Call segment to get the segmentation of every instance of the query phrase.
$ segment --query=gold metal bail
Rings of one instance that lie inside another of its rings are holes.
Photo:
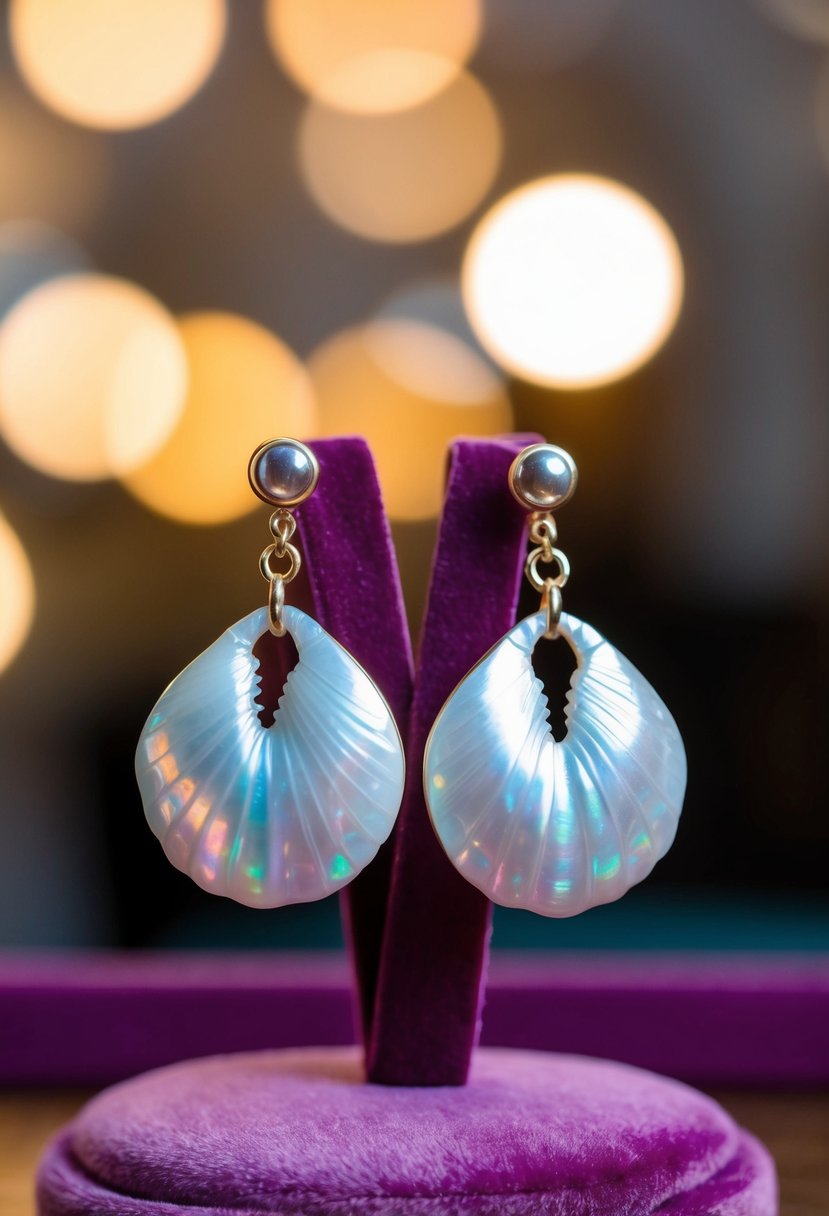
[[[554,639],[558,633],[558,626],[562,611],[562,596],[560,587],[551,579],[545,581],[540,608],[546,613],[546,626],[543,635],[544,639]]]
[[[277,575],[269,581],[269,598],[268,602],[269,624],[269,631],[277,637],[283,637],[287,631],[283,619],[283,612],[285,600],[285,582],[281,576]]]

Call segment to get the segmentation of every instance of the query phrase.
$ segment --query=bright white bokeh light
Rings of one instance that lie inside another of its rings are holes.
[[[109,129],[125,129],[151,124],[169,115],[190,99],[211,72],[223,44],[226,21],[225,0],[70,0],[12,0],[9,17],[12,49],[23,78],[39,99],[62,116],[84,125]]]
[[[0,671],[4,670],[12,661],[22,646],[29,632],[33,618],[35,598],[34,583],[30,564],[19,539],[4,517],[0,514]]]
[[[20,458],[46,474],[72,480],[97,480],[124,473],[144,463],[165,441],[179,419],[187,388],[187,359],[174,320],[154,297],[129,281],[96,274],[63,275],[31,290],[10,310],[0,327],[0,434]]]
[[[480,221],[467,247],[462,276],[464,303],[477,338],[494,359],[517,376],[545,386],[574,389],[592,387],[628,374],[652,356],[668,336],[678,316],[683,290],[683,269],[678,245],[667,223],[643,198],[615,181],[586,175],[562,175],[536,180],[503,197]]]

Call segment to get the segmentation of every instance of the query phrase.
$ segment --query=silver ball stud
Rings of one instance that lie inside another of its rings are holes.
[[[296,506],[308,498],[316,486],[319,474],[319,466],[316,456],[306,445],[294,439],[282,437],[265,442],[255,450],[249,462],[248,475],[251,487],[256,495],[269,505],[285,508]]]
[[[509,485],[514,497],[522,506],[531,511],[551,511],[561,506],[571,498],[577,486],[577,468],[571,455],[561,448],[550,444],[534,444],[521,451],[511,465],[509,473]]]

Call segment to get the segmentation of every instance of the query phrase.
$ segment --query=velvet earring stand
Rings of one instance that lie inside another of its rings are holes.
[[[46,1148],[37,1180],[39,1216],[334,1216],[526,1216],[638,1216],[657,1212],[678,1216],[774,1216],[777,1209],[775,1170],[765,1150],[711,1100],[677,1082],[612,1062],[538,1053],[474,1049],[479,1028],[489,934],[489,906],[451,869],[431,833],[420,789],[420,764],[428,725],[457,680],[513,622],[524,547],[522,514],[507,491],[506,473],[515,452],[536,436],[458,442],[454,445],[415,680],[394,554],[369,451],[358,438],[316,442],[322,469],[318,491],[299,511],[317,617],[364,665],[386,694],[407,739],[408,781],[396,832],[375,863],[348,889],[343,900],[365,1049],[319,1049],[259,1053],[190,1061],[146,1074],[100,1093]]]

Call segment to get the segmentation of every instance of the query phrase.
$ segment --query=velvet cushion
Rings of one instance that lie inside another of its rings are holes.
[[[413,658],[395,551],[371,451],[363,437],[349,436],[315,440],[312,445],[320,464],[320,479],[315,493],[297,509],[298,540],[304,554],[302,573],[307,578],[312,600],[311,613],[359,662],[380,687],[389,704],[404,741],[408,732],[409,711],[413,688]],[[370,1042],[378,971],[394,845],[394,832],[371,864],[341,892],[344,927],[355,972],[357,1005],[364,1042]]]
[[[406,739],[407,783],[395,834],[395,850],[378,973],[374,1019],[367,1045],[367,1070],[371,1081],[400,1085],[464,1084],[480,1030],[492,904],[454,869],[433,831],[424,800],[422,765],[427,735],[446,698],[472,666],[514,625],[526,545],[526,516],[509,491],[508,472],[513,459],[525,445],[540,440],[540,435],[513,435],[499,439],[457,439],[451,446],[446,494],[441,515],[420,642],[409,730]]]
[[[189,1215],[373,1216],[473,1213],[477,1216],[540,1214],[603,1216],[662,1212],[686,1216],[772,1216],[777,1211],[773,1167],[764,1149],[740,1130],[716,1103],[686,1086],[628,1066],[585,1058],[485,1049],[476,1054],[469,1086],[462,1088],[395,1088],[363,1084],[358,1052],[350,1047],[250,1054],[189,1062],[150,1073],[104,1092],[90,1103],[46,1152],[39,1178],[40,1216],[164,1216],[186,1210]]]

